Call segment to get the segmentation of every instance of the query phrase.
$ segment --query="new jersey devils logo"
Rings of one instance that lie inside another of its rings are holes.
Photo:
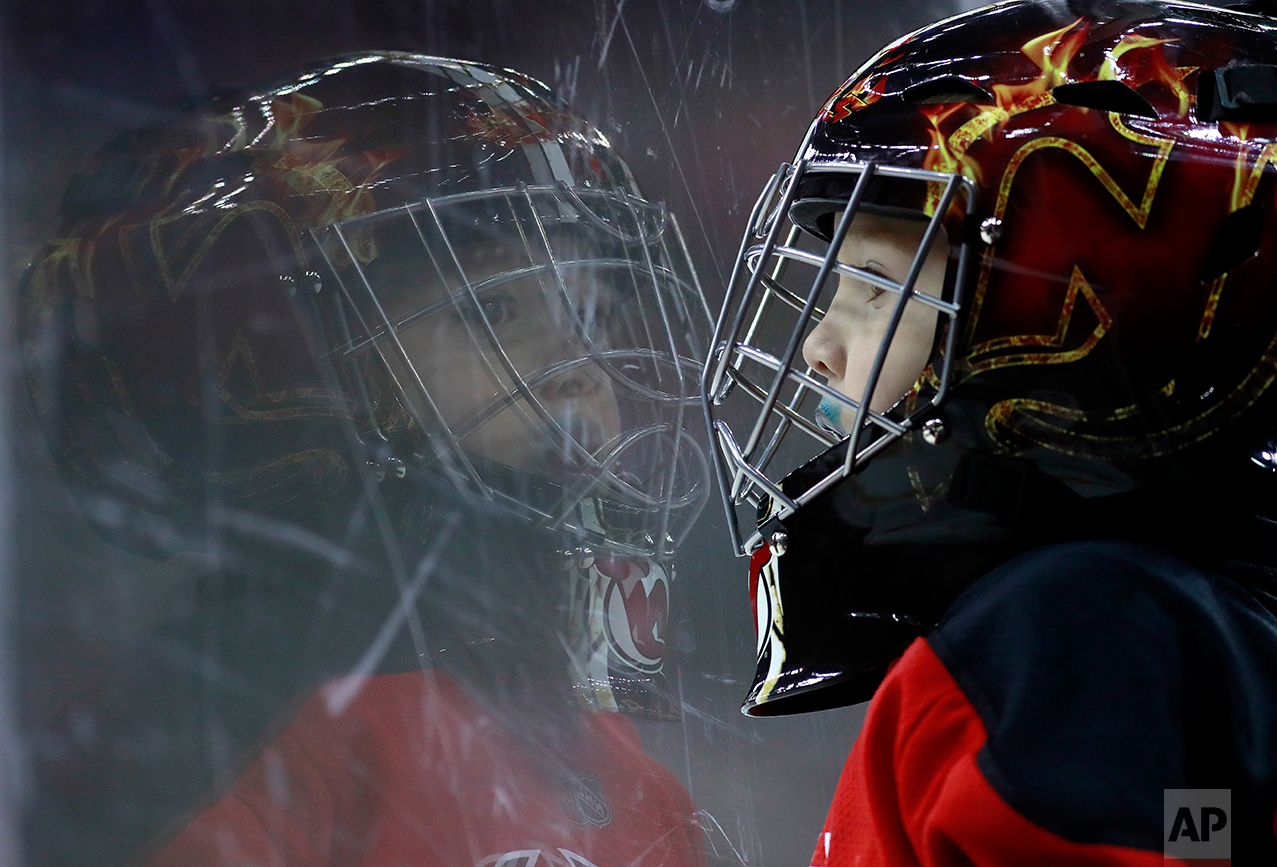
[[[567,564],[571,591],[566,639],[570,652],[574,691],[585,708],[614,711],[634,707],[663,714],[669,710],[643,705],[649,687],[659,687],[655,679],[662,673],[668,625],[671,575],[663,565],[644,558],[588,553],[572,555]]]
[[[603,557],[596,561],[596,568],[606,583],[603,592],[606,633],[610,648],[620,660],[640,672],[651,674],[661,670],[664,656],[669,612],[669,578],[660,565],[648,560],[628,557]]]

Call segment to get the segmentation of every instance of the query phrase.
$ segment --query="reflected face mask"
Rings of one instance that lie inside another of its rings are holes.
[[[663,209],[628,194],[555,187],[527,187],[451,196],[335,224],[316,236],[341,281],[351,324],[340,351],[370,384],[369,423],[388,440],[395,440],[393,409],[424,439],[413,459],[485,498],[497,500],[540,525],[574,534],[584,544],[629,555],[667,557],[676,548],[708,496],[708,463],[698,435],[696,400],[706,321],[705,307],[677,233]]]

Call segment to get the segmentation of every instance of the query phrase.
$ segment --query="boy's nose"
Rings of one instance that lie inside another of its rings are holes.
[[[847,362],[845,343],[838,329],[826,318],[819,323],[808,336],[803,345],[803,356],[808,365],[817,373],[837,383],[845,378]]]

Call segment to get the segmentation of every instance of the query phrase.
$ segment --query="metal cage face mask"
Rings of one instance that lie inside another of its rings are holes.
[[[737,554],[753,551],[764,541],[760,533],[742,534],[738,507],[750,508],[746,526],[753,526],[753,510],[770,499],[769,517],[783,519],[854,471],[908,431],[923,427],[934,409],[944,400],[950,377],[970,245],[959,235],[975,205],[974,185],[961,175],[859,162],[810,164],[782,165],[756,202],[713,339],[714,355],[706,370],[702,395],[717,454],[716,468]],[[782,489],[781,479],[809,459],[846,441],[845,459],[802,490]]]
[[[565,530],[582,544],[630,555],[664,557],[673,553],[708,497],[708,469],[703,449],[690,431],[707,319],[705,303],[676,226],[664,209],[625,193],[559,185],[508,188],[452,195],[335,224],[314,234],[343,291],[338,353],[358,370],[373,435],[404,449],[404,427],[417,430],[412,454],[395,455],[400,461],[436,467],[463,488],[497,501],[544,526]]]

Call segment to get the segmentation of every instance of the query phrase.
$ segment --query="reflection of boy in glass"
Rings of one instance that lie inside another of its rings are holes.
[[[398,354],[387,352],[387,361],[397,378],[411,380],[418,375],[442,417],[454,430],[482,408],[516,390],[507,372],[473,349],[472,334],[489,325],[513,367],[519,370],[553,370],[558,361],[585,360],[528,385],[539,403],[561,427],[589,453],[598,454],[621,433],[618,402],[605,369],[590,359],[581,331],[586,330],[604,350],[615,288],[612,277],[595,267],[562,268],[558,287],[554,274],[532,270],[544,266],[523,249],[511,249],[518,241],[499,237],[454,248],[459,266],[474,289],[475,306],[453,286],[423,293],[421,283],[433,269],[418,238],[410,238],[397,249],[384,251],[364,270],[391,321],[402,322],[397,338],[413,368],[409,371]],[[570,449],[543,436],[542,421],[520,400],[503,407],[458,440],[466,453],[531,473],[568,460]],[[567,247],[575,238],[569,234],[556,252],[567,261],[600,256],[592,250]],[[407,400],[421,417],[429,416],[429,409],[411,395]]]
[[[557,863],[698,864],[702,858],[692,807],[683,789],[640,749],[632,723],[606,710],[672,714],[658,678],[668,619],[669,557],[705,497],[701,453],[685,432],[703,305],[663,210],[639,199],[626,170],[599,136],[533,81],[471,64],[375,53],[342,59],[214,113],[116,142],[67,193],[69,228],[31,271],[23,301],[31,386],[62,467],[90,514],[113,539],[165,553],[211,537],[226,576],[216,600],[145,646],[137,677],[172,688],[196,720],[171,740],[169,776],[141,799],[212,787],[213,804],[185,812],[153,843],[153,863],[499,864],[541,858]],[[120,767],[144,781],[146,768]]]

